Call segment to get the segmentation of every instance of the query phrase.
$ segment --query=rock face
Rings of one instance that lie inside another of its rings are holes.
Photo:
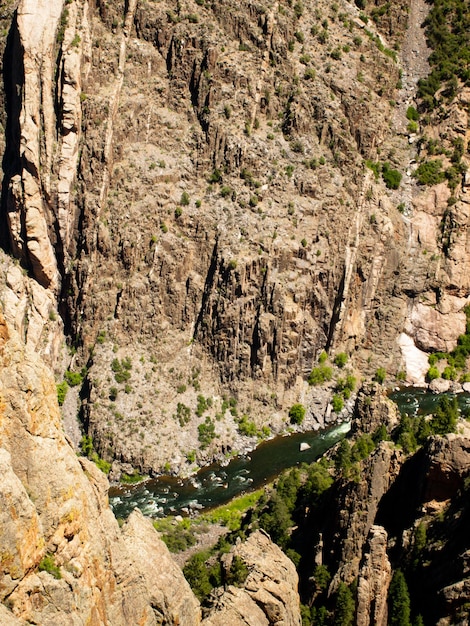
[[[358,625],[377,624],[385,626],[388,622],[387,596],[393,570],[400,569],[405,574],[415,614],[421,614],[425,623],[464,623],[468,612],[470,570],[468,566],[469,545],[467,527],[470,518],[468,477],[470,470],[470,443],[467,436],[452,434],[429,439],[424,447],[408,458],[388,442],[383,442],[361,465],[357,476],[349,479],[341,478],[336,482],[328,499],[328,508],[308,515],[302,532],[318,539],[314,551],[317,556],[315,563],[325,565],[332,576],[327,595],[333,595],[342,581],[349,585],[357,579],[357,591],[354,623]],[[317,591],[313,590],[311,600],[314,604]]]
[[[283,553],[262,531],[255,531],[246,541],[235,546],[226,557],[224,565],[228,571],[234,558],[240,558],[248,569],[248,575],[241,588],[230,585],[223,590],[216,590],[211,597],[211,608],[206,611],[203,621],[204,626],[214,626],[255,624],[261,626],[279,625],[288,626],[301,626],[300,603],[297,589],[298,579],[294,564]]]
[[[387,553],[387,533],[382,527],[374,525],[371,529],[362,566],[359,572],[358,580],[356,622],[357,626],[366,626],[371,623],[380,626],[387,626],[387,597],[388,589],[391,579],[391,567]]]
[[[108,484],[103,474],[89,461],[77,457],[64,438],[56,398],[55,385],[48,371],[34,350],[25,348],[14,329],[9,328],[2,315],[0,319],[0,466],[2,477],[0,488],[1,513],[0,518],[0,589],[2,624],[38,623],[54,625],[82,623],[125,625],[134,622],[148,625],[165,623],[198,624],[200,614],[197,600],[150,523],[139,512],[133,513],[121,532],[107,503]]]
[[[417,186],[405,168],[416,156],[416,147],[407,141],[405,112],[417,80],[426,69],[413,50],[425,40],[414,7],[407,22],[408,8],[392,1],[376,27],[370,21],[367,36],[356,5],[346,3],[339,12],[324,2],[275,9],[268,3],[183,4],[170,0],[158,3],[45,2],[19,1],[0,17],[10,37],[4,42],[5,92],[0,113],[5,134],[0,143],[4,156],[3,245],[31,273],[63,320],[65,333],[78,351],[72,362],[59,361],[56,344],[49,355],[55,369],[89,367],[82,395],[82,421],[99,454],[110,461],[130,462],[142,471],[158,471],[169,461],[174,471],[184,471],[188,454],[199,447],[198,428],[208,416],[214,423],[217,439],[198,453],[198,462],[207,461],[223,448],[240,447],[237,423],[225,408],[224,396],[237,401],[239,415],[248,414],[258,427],[278,431],[286,427],[288,407],[299,401],[306,405],[308,426],[325,426],[328,400],[318,402],[305,380],[322,349],[352,354],[351,366],[367,375],[383,365],[391,375],[403,369],[410,381],[423,382],[427,349],[449,349],[464,330],[468,286],[465,271],[466,195],[458,192],[450,214],[446,207],[450,192],[444,184],[425,190]],[[399,190],[388,189],[364,162],[385,160],[404,174]],[[465,136],[465,93],[452,109],[453,133]],[[116,381],[115,359],[133,363],[127,379]],[[212,400],[204,415],[196,414],[199,394]],[[403,58],[394,61],[391,49],[403,39]],[[397,87],[402,62],[404,90]],[[181,432],[174,438],[175,420]]]
[[[324,542],[328,544],[324,549],[324,554],[333,553],[335,561],[340,563],[330,587],[334,591],[341,580],[349,585],[358,575],[365,545],[370,532],[375,522],[379,505],[383,497],[388,491],[400,467],[400,453],[392,448],[389,444],[382,442],[375,452],[365,461],[361,471],[361,479],[357,481],[349,481],[344,486],[340,487],[336,499],[335,510],[330,512],[331,517],[328,522],[328,527],[323,535]]]
[[[124,625],[137,623],[149,626],[159,624],[194,626],[201,623],[201,612],[198,601],[149,520],[135,510],[121,529],[109,508],[107,493],[109,486],[105,476],[89,460],[76,456],[63,434],[54,381],[35,348],[22,342],[16,329],[8,324],[2,314],[0,318],[0,532],[0,623],[10,626],[28,623],[56,626],[82,623]],[[222,595],[221,605],[211,611],[209,624],[227,623],[227,612],[247,617],[259,611],[265,620],[249,622],[273,624],[282,620],[287,625],[300,624],[296,571],[291,561],[263,533],[255,533],[247,542],[234,548],[232,556],[237,555],[246,563],[250,571],[243,590],[229,587]],[[240,602],[228,601],[231,595],[244,596]]]

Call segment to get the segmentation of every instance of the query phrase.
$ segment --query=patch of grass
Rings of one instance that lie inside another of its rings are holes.
[[[120,478],[120,482],[124,484],[135,484],[142,481],[145,477],[141,475],[136,471],[132,474],[122,473]]]
[[[41,560],[38,567],[39,571],[46,571],[51,575],[58,580],[62,578],[61,571],[60,573],[60,568],[56,565],[54,557],[52,554],[47,554]]]
[[[240,530],[241,525],[241,521],[245,513],[256,505],[264,492],[264,489],[260,489],[251,493],[243,495],[233,500],[228,504],[219,507],[202,515],[201,519],[213,524],[216,523],[221,524],[227,527],[232,531]]]

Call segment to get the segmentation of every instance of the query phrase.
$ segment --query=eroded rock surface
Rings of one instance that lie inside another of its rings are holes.
[[[408,20],[406,7],[392,2],[376,26],[370,20],[367,35],[357,6],[345,2],[336,10],[324,2],[292,6],[224,2],[214,5],[175,2],[143,3],[35,2],[20,0],[5,51],[4,225],[8,247],[47,292],[53,309],[57,298],[66,333],[79,351],[68,364],[77,370],[88,364],[82,411],[85,428],[102,458],[131,464],[142,472],[160,470],[168,461],[175,472],[188,472],[187,456],[196,449],[198,463],[254,442],[241,438],[236,418],[225,408],[224,397],[238,401],[238,415],[247,414],[261,432],[285,430],[289,406],[300,401],[307,407],[306,427],[323,427],[328,421],[332,386],[317,394],[305,382],[322,349],[351,354],[351,368],[367,375],[383,366],[391,376],[403,370],[411,383],[424,381],[426,350],[450,349],[464,329],[468,282],[464,270],[468,205],[463,188],[448,212],[449,189],[444,183],[423,190],[411,176],[417,146],[408,142],[404,115],[426,66],[414,53],[425,45],[420,19],[425,7],[416,2]],[[399,190],[388,189],[365,163],[387,161],[404,175]],[[453,132],[465,138],[465,91],[450,110]],[[197,429],[209,417],[215,425],[216,439],[201,450]],[[133,362],[129,378],[115,381],[114,360]],[[199,394],[212,401],[204,415],[196,415]],[[55,345],[50,354],[58,372],[64,368]],[[402,57],[394,60],[393,47],[404,41]],[[400,89],[400,63],[405,71]]]
[[[148,625],[166,623],[197,624],[199,620],[198,604],[178,568],[173,564],[166,548],[147,520],[138,513],[132,515],[122,533],[108,505],[107,492],[109,485],[104,475],[89,461],[77,457],[63,435],[54,382],[48,370],[34,350],[26,348],[13,328],[9,327],[2,316],[0,320],[0,461],[2,480],[0,486],[1,516],[0,523],[0,596],[5,624],[38,623],[46,625],[75,624],[89,622],[98,625],[140,623]],[[160,578],[161,594],[153,586]]]
[[[211,608],[207,610],[202,623],[206,626],[211,626],[256,624],[260,626],[282,625],[287,626],[297,626],[301,625],[300,610],[300,602],[297,589],[298,579],[294,564],[286,556],[269,538],[264,532],[256,531],[245,542],[237,544],[226,556],[224,566],[229,570],[234,557],[239,557],[248,568],[248,577],[238,588],[230,585],[223,590],[215,590],[210,598]]]

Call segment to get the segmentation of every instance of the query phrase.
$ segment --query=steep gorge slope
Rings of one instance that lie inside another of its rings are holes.
[[[444,188],[422,193],[404,171],[415,150],[393,125],[394,103],[410,97],[399,89],[400,64],[392,50],[404,38],[407,11],[394,5],[380,12],[378,33],[353,4],[213,4],[135,2],[109,3],[49,2],[46,9],[22,1],[8,38],[5,55],[6,135],[2,213],[10,234],[6,245],[57,302],[71,345],[79,351],[69,364],[73,370],[88,364],[82,418],[100,456],[127,461],[144,471],[160,469],[166,461],[180,471],[189,452],[198,447],[198,426],[208,418],[220,442],[198,453],[198,459],[210,458],[221,446],[232,450],[242,445],[234,418],[224,411],[223,396],[238,400],[238,412],[275,431],[286,426],[288,407],[299,400],[308,407],[307,424],[323,424],[328,396],[312,392],[305,380],[322,349],[349,352],[358,371],[367,374],[384,365],[391,374],[408,367],[409,379],[423,378],[425,356],[417,371],[407,354],[413,341],[422,349],[450,348],[464,328],[465,273],[456,274],[459,254],[443,256],[438,227],[447,196]],[[390,163],[405,175],[400,190],[389,190],[365,165],[365,159]],[[204,416],[195,415],[198,394],[211,399]],[[127,373],[115,375],[123,363],[128,364]],[[399,336],[408,351],[400,351]],[[396,210],[404,202],[405,214]]]

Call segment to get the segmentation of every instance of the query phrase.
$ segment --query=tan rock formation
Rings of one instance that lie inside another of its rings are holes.
[[[171,624],[180,624],[186,626],[195,626],[200,623],[201,612],[198,601],[192,592],[180,569],[176,564],[163,541],[155,539],[155,531],[150,521],[144,518],[140,511],[135,510],[131,515],[123,528],[123,540],[129,552],[131,565],[138,571],[142,572],[146,596],[155,614],[156,623]]]
[[[23,77],[17,76],[17,81],[24,81],[21,112],[19,120],[21,139],[18,148],[23,170],[12,178],[9,186],[8,215],[14,254],[31,265],[34,275],[40,284],[55,290],[58,284],[57,261],[48,230],[53,221],[49,199],[55,127],[53,93],[53,75],[54,71],[53,52],[55,36],[63,5],[63,0],[34,2],[30,0],[23,0],[18,7],[16,23],[21,47],[16,53],[22,55]],[[44,132],[44,153],[40,152],[40,132]]]
[[[224,590],[216,590],[210,598],[212,605],[205,615],[202,623],[206,626],[240,625],[253,624],[261,626],[299,626],[301,622],[300,613],[300,602],[297,589],[298,577],[294,565],[270,539],[264,532],[256,531],[245,542],[237,544],[230,552],[224,562],[224,567],[229,570],[233,558],[239,557],[248,568],[248,576],[240,588],[230,585]]]
[[[372,526],[365,551],[364,561],[359,572],[357,592],[356,626],[367,626],[371,624],[378,626],[387,626],[387,595],[392,573],[390,564],[387,554],[387,534],[384,528],[376,525]]]
[[[154,531],[150,522],[137,513],[132,515],[122,533],[108,505],[107,496],[108,484],[104,475],[91,462],[78,458],[66,442],[62,432],[54,382],[35,351],[23,346],[15,330],[8,327],[2,315],[0,319],[0,466],[2,477],[0,488],[0,582],[0,599],[9,608],[2,607],[5,625],[32,622],[53,626],[83,623],[125,625],[132,623],[150,624],[176,623],[192,625],[200,622],[198,604],[179,570],[172,562],[167,549]]]

